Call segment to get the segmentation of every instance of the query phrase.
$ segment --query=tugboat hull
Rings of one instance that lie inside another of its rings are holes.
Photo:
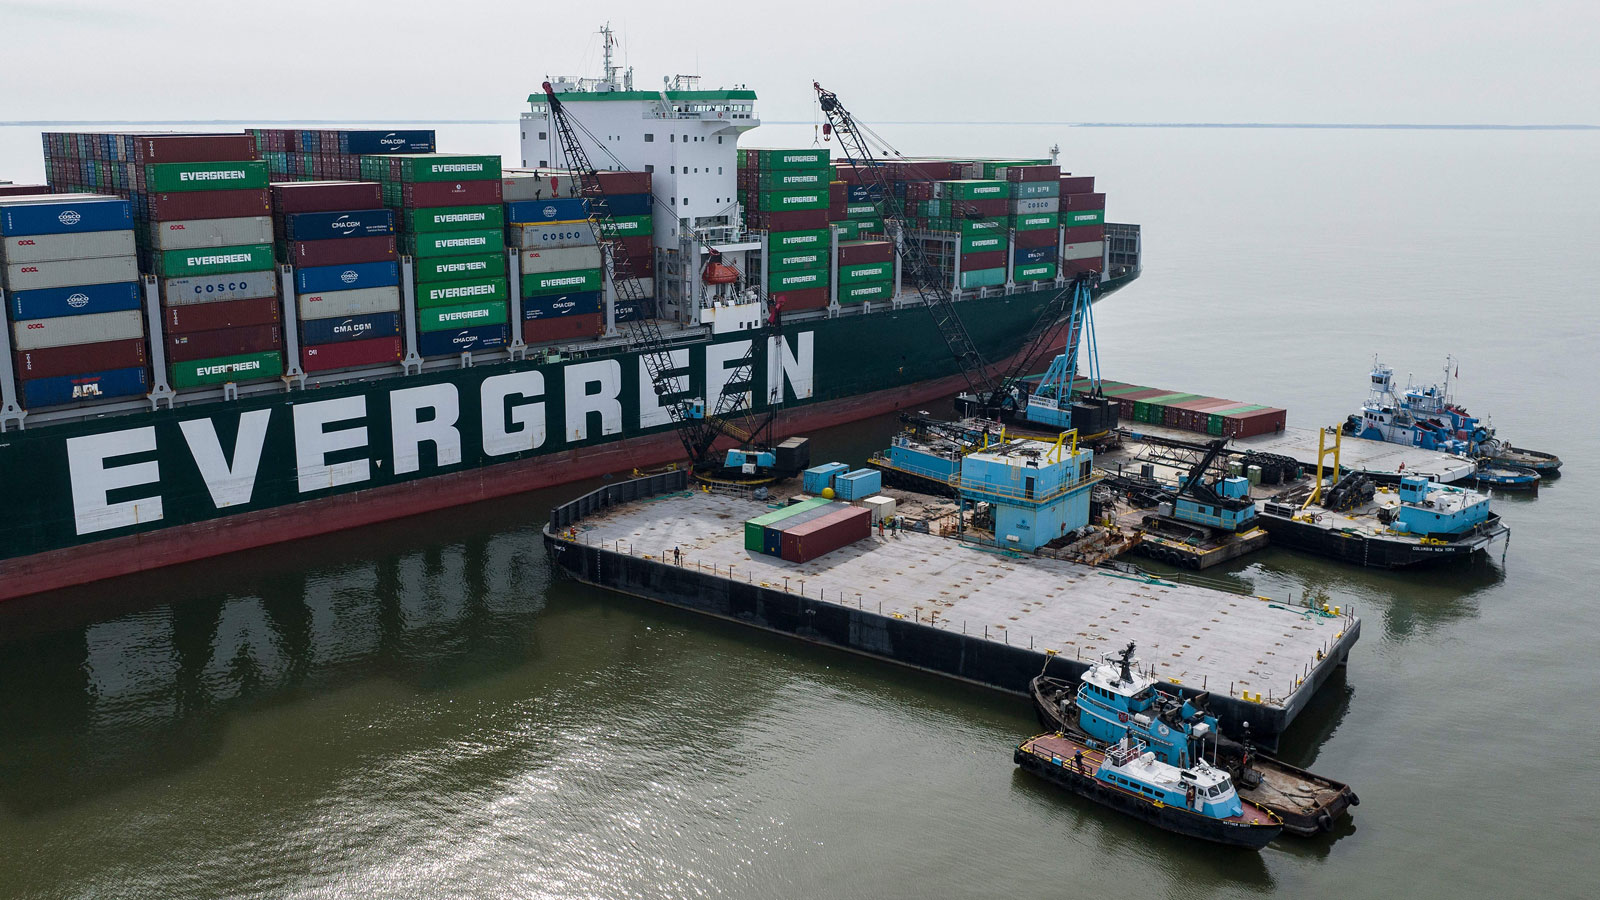
[[[1425,542],[1419,540],[1348,532],[1265,513],[1259,520],[1260,526],[1271,534],[1272,545],[1316,553],[1343,561],[1373,568],[1395,569],[1434,565],[1464,560],[1483,550],[1505,530],[1493,513],[1483,529],[1469,536],[1451,541]]]

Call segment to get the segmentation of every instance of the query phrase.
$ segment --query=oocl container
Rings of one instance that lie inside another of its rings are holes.
[[[266,244],[274,239],[273,222],[270,216],[242,217],[152,222],[149,231],[152,247],[162,250],[183,250]]]
[[[120,256],[85,259],[51,260],[6,265],[3,271],[5,287],[9,290],[24,291],[85,285],[135,281],[139,278],[137,260],[131,256]]]
[[[593,269],[598,269],[602,266],[601,250],[596,246],[564,248],[543,248],[524,250],[520,255],[520,264],[523,275]]]
[[[400,309],[401,300],[399,288],[392,286],[322,292],[303,292],[297,294],[297,305],[301,320],[362,315],[385,312],[394,312]]]
[[[106,231],[5,237],[0,240],[0,261],[10,264],[20,264],[34,262],[123,256],[132,258],[137,249],[133,230]]]

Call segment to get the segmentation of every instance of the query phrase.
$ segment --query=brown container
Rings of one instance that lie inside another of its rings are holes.
[[[812,309],[826,308],[829,303],[829,289],[825,287],[821,287],[772,293],[770,296],[774,303],[781,303],[782,312],[795,312]]]
[[[1286,424],[1286,411],[1278,408],[1268,408],[1224,417],[1223,426],[1223,435],[1227,437],[1248,437],[1282,432]]]
[[[347,265],[365,262],[383,262],[397,259],[396,238],[390,234],[374,236],[291,242],[288,246],[289,252],[283,262],[299,267]]]
[[[449,182],[417,182],[403,184],[402,205],[406,208],[428,208],[452,206],[498,204],[502,202],[503,188],[500,179],[488,180]]]
[[[598,171],[598,181],[601,191],[608,196],[649,193],[652,189],[652,173],[627,171]]]
[[[268,189],[250,190],[201,191],[149,194],[150,220],[155,221],[176,221],[196,219],[251,217],[271,215],[270,196]]]
[[[1105,193],[1074,193],[1062,195],[1060,209],[1064,211],[1093,210],[1103,210],[1105,206]]]
[[[780,558],[797,563],[810,561],[828,553],[869,537],[871,529],[871,510],[852,506],[804,523],[782,532],[780,547]]]
[[[1094,176],[1082,176],[1062,175],[1060,179],[1060,194],[1090,193],[1094,191]]]
[[[1066,260],[1058,260],[1058,273],[1062,276],[1069,276],[1084,273],[1102,272],[1104,268],[1103,260],[1099,258],[1090,258],[1088,259]]]
[[[0,197],[9,196],[17,196],[53,193],[48,185],[30,185],[0,184]]]
[[[277,325],[281,320],[280,304],[275,296],[254,299],[234,300],[166,307],[163,312],[165,330],[169,336],[224,329]]]
[[[887,241],[846,241],[839,244],[838,260],[841,266],[871,263],[884,263],[891,262],[895,256],[894,243]]]
[[[1068,244],[1086,243],[1090,242],[1101,241],[1105,239],[1105,230],[1103,225],[1095,225],[1091,226],[1083,226],[1067,227],[1062,229],[1063,241]],[[1040,232],[1053,234],[1055,232]]]
[[[1208,397],[1201,397],[1165,406],[1163,410],[1163,425],[1192,431],[1197,411],[1209,408],[1215,408],[1217,404],[1231,402]],[[1203,415],[1199,420],[1201,424],[1200,431],[1204,432],[1206,419]]]
[[[1061,178],[1060,167],[1056,165],[1036,165],[1032,166],[1014,166],[1006,167],[1006,180],[1010,182],[1028,182],[1055,181]]]
[[[780,232],[825,229],[829,227],[829,212],[825,209],[817,210],[798,210],[775,212],[766,212],[762,214],[768,230],[772,232]]]
[[[351,341],[345,341],[304,347],[301,352],[303,368],[307,373],[390,363],[400,360],[403,350],[402,338],[398,337],[385,337]]]
[[[136,145],[137,161],[142,163],[211,162],[257,160],[259,156],[253,135],[246,133],[232,134],[149,135],[140,136]]]
[[[1056,246],[1059,234],[1057,229],[1038,229],[1037,230],[1019,231],[1014,234],[1015,247],[1023,249],[1029,249]]]
[[[924,181],[925,182],[913,182],[906,185],[905,200],[929,200],[933,199],[934,187],[932,183]]]
[[[13,353],[17,379],[22,380],[73,375],[107,370],[143,366],[146,362],[146,341],[142,338],[128,339],[23,351]]]
[[[282,349],[282,326],[266,326],[251,326],[192,332],[179,335],[169,335],[167,342],[169,362],[181,362]]]
[[[1009,206],[1010,200],[1003,198],[998,199],[958,200],[951,201],[952,208],[958,217],[1004,217],[1010,214]]]
[[[604,327],[604,312],[588,314],[560,316],[523,321],[522,326],[523,340],[528,343],[536,343],[563,340],[575,340],[596,337]]]
[[[967,272],[1005,267],[1007,263],[1007,251],[1003,250],[963,254],[960,259],[960,267],[963,272]]]
[[[272,205],[275,212],[282,214],[308,212],[330,212],[381,208],[383,204],[382,186],[376,182],[297,182],[275,183],[270,186]]]
[[[839,204],[844,204],[848,202],[848,185],[840,181],[829,182],[829,191],[830,207]]]

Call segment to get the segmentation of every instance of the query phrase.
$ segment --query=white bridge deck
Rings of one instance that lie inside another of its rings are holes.
[[[1420,475],[1448,485],[1471,477],[1477,470],[1474,462],[1459,456],[1386,442],[1365,439],[1344,435],[1341,441],[1340,464],[1344,468],[1385,478],[1394,478],[1400,475]],[[1278,454],[1293,458],[1314,469],[1317,457],[1318,430],[1289,426],[1282,433],[1230,439],[1229,450]],[[1216,438],[1176,428],[1129,422],[1123,425],[1129,432],[1202,443]],[[1332,435],[1326,441],[1331,448]]]
[[[1057,650],[1066,658],[1090,661],[1135,642],[1140,663],[1157,677],[1218,694],[1247,692],[1282,706],[1307,672],[1334,661],[1317,659],[1358,623],[1350,609],[1336,617],[1318,615],[1305,608],[1188,585],[1150,580],[1052,559],[1004,555],[933,535],[910,532],[868,539],[800,565],[743,549],[744,521],[769,510],[765,503],[697,491],[601,510],[579,523],[577,540],[672,564],[674,547],[681,551],[683,565],[762,584],[813,598],[878,612],[1040,651]]]

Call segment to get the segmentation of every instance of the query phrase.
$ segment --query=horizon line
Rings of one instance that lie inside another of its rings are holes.
[[[1600,130],[1600,124],[1564,123],[1511,124],[1505,123],[1432,123],[1200,122],[1086,122],[1049,120],[1021,121],[881,120],[880,125],[1052,126],[1086,128],[1257,129],[1394,130],[1516,131],[1583,131]],[[425,125],[515,124],[519,119],[146,119],[26,120],[0,121],[0,126],[11,127],[108,125],[213,125],[251,122],[263,125]],[[767,125],[805,125],[814,123],[804,120],[768,120]]]

